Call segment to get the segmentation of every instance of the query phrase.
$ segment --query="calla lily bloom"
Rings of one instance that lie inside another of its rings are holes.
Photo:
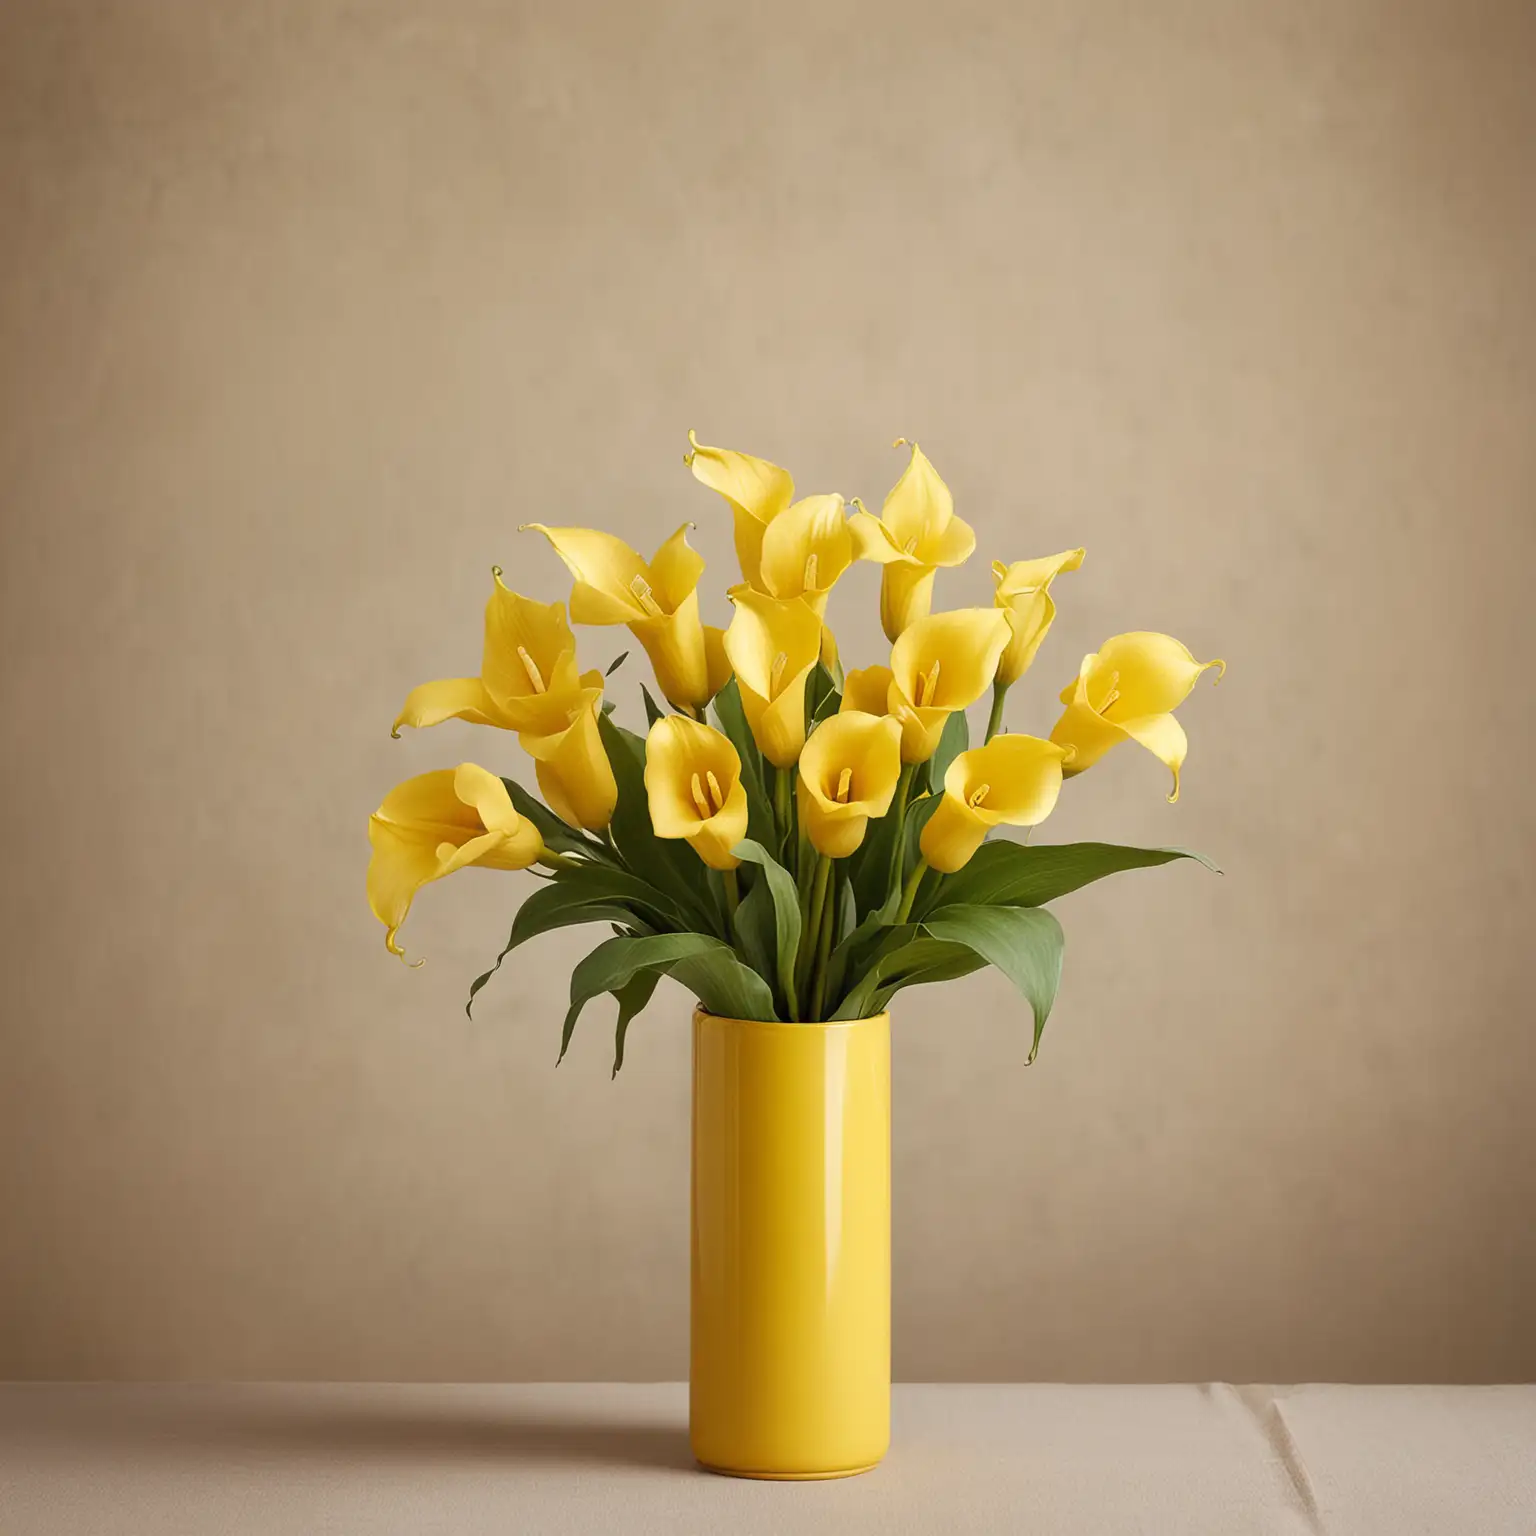
[[[998,825],[1035,826],[1049,816],[1060,792],[1067,749],[1032,736],[1002,734],[984,746],[958,754],[946,771],[942,799],[925,825],[920,838],[920,852],[930,867],[943,873],[954,873],[967,863],[990,831]]]
[[[765,590],[761,573],[762,548],[766,529],[793,503],[794,483],[789,472],[765,460],[731,450],[699,445],[692,430],[688,431],[690,450],[683,458],[697,480],[719,493],[732,507],[736,551],[744,579],[754,589]]]
[[[853,853],[864,840],[869,819],[887,814],[901,773],[901,728],[892,717],[848,710],[822,720],[809,736],[800,758],[798,799],[801,823],[817,853],[840,859]]]
[[[628,545],[608,532],[530,523],[523,527],[543,533],[575,578],[570,607],[572,621],[593,625],[626,624],[648,653],[659,685],[670,702],[679,709],[701,708],[727,679],[720,631],[700,624],[696,586],[704,568],[703,558],[686,544],[687,523],[679,527],[648,564]]]
[[[1003,687],[1010,687],[1028,669],[1054,620],[1056,609],[1049,592],[1050,584],[1059,573],[1080,569],[1086,551],[1079,548],[1041,559],[1020,561],[1008,565],[994,561],[991,568],[996,583],[994,603],[1009,615],[1010,639],[999,663],[996,681]]]
[[[396,786],[370,818],[369,835],[373,851],[367,875],[368,900],[375,915],[386,927],[386,944],[391,953],[404,958],[396,936],[420,887],[470,865],[517,871],[535,862],[545,852],[538,830],[515,810],[502,780],[475,764],[465,763],[454,769],[429,772]]]
[[[566,695],[566,723],[544,733],[526,732],[519,736],[520,745],[535,760],[536,780],[550,808],[568,825],[598,832],[610,824],[617,801],[617,783],[597,726],[603,689],[598,685]]]
[[[970,608],[949,611],[920,618],[905,629],[892,648],[888,711],[901,722],[903,762],[924,762],[935,753],[947,716],[974,703],[990,685],[1010,633],[1007,617],[1000,609]]]
[[[803,599],[819,617],[824,617],[828,592],[853,561],[853,542],[842,496],[834,494],[808,496],[785,510],[767,527],[762,543],[760,589],[781,600]]]
[[[1173,772],[1173,788],[1167,798],[1171,804],[1178,799],[1181,767],[1187,752],[1187,737],[1171,712],[1186,699],[1203,671],[1215,667],[1224,675],[1225,661],[1198,662],[1184,645],[1170,636],[1152,632],[1133,632],[1112,637],[1097,652],[1084,658],[1078,678],[1059,695],[1066,708],[1051,734],[1051,741],[1076,750],[1064,772],[1070,777],[1092,766],[1110,749],[1126,739],[1138,741]]]
[[[888,666],[875,665],[850,671],[845,676],[840,712],[854,711],[880,715],[888,712],[892,672]]]
[[[740,757],[729,739],[711,726],[680,716],[665,716],[653,725],[647,738],[644,776],[653,830],[658,837],[686,839],[706,864],[721,871],[734,869],[740,862],[731,851],[746,836],[748,817],[747,793],[740,779]]]
[[[500,567],[493,567],[494,588],[486,607],[481,675],[426,683],[411,690],[391,731],[397,736],[402,725],[424,728],[452,718],[518,731],[547,732],[565,720],[568,697],[581,687],[602,687],[602,674],[595,671],[578,676],[575,643],[562,603],[540,604],[505,587]]]
[[[805,700],[807,680],[820,655],[823,622],[803,600],[783,602],[740,586],[732,595],[736,613],[724,639],[726,654],[735,674],[745,716],[758,746],[775,767],[789,767],[797,760],[806,736]]]
[[[935,573],[939,566],[950,567],[963,563],[975,549],[975,534],[969,525],[954,515],[952,494],[914,441],[908,465],[884,501],[879,520],[861,508],[849,519],[857,557],[882,564],[881,619],[887,638],[894,642],[912,622],[929,614]],[[895,446],[905,446],[906,439],[898,439]]]

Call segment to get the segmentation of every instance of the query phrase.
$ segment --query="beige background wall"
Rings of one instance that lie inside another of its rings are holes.
[[[1536,550],[1536,18],[1521,4],[663,5],[39,3],[0,7],[0,500],[3,504],[0,1374],[23,1376],[676,1377],[686,1370],[687,1001],[669,982],[631,1038],[631,1065],[610,1085],[608,1010],[594,1006],[560,1072],[552,1068],[574,934],[544,940],[464,1019],[464,987],[500,944],[521,880],[476,872],[424,894],[407,933],[432,962],[414,975],[388,959],[362,899],[366,814],[395,779],[468,756],[515,768],[515,743],[458,725],[391,743],[387,725],[410,684],[473,669],[492,561],[539,594],[562,591],[560,568],[515,526],[527,518],[609,524],[644,546],[693,517],[723,619],[728,522],[679,464],[685,429],[789,463],[803,486],[879,498],[899,468],[891,437],[919,435],[980,532],[981,559],[940,588],[947,604],[988,598],[984,559],[1089,547],[1014,724],[1047,728],[1051,692],[1108,632],[1158,626],[1231,663],[1228,682],[1191,700],[1185,801],[1168,808],[1159,765],[1129,748],[1071,787],[1045,836],[1194,844],[1227,866],[1133,874],[1066,900],[1067,980],[1036,1069],[1007,983],[992,974],[902,1000],[895,1067],[896,1371],[905,1378],[1514,1378],[1536,1374],[1530,574]],[[873,660],[875,575],[863,568],[837,594],[846,648]],[[621,638],[589,631],[583,657],[606,664]]]

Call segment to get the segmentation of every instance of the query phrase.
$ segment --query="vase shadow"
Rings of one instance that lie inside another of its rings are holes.
[[[88,1447],[94,1451],[171,1459],[187,1456],[235,1460],[257,1455],[290,1459],[414,1465],[422,1468],[552,1466],[698,1472],[684,1423],[658,1422],[658,1415],[583,1417],[576,1410],[539,1416],[520,1408],[498,1408],[494,1402],[464,1404],[402,1401],[363,1404],[257,1387],[238,1390],[233,1398],[196,1388],[142,1390],[40,1388],[25,1411],[6,1414],[6,1439],[41,1450]]]

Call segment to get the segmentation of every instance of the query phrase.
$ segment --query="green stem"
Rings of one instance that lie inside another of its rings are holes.
[[[536,859],[536,863],[553,870],[563,870],[580,868],[580,861],[574,860],[552,850],[547,849]]]
[[[985,742],[989,742],[1002,730],[1004,703],[1009,685],[995,678],[993,688],[991,709],[986,731]]]
[[[832,933],[836,925],[837,907],[837,887],[835,875],[832,880],[830,894],[824,902],[824,909],[818,935],[810,1016],[813,1021],[821,1021],[825,1010],[825,998],[830,955]]]
[[[774,801],[775,821],[781,853],[785,853],[791,848],[791,775],[794,769],[782,767],[774,767]]]
[[[901,900],[894,921],[898,925],[906,922],[911,912],[918,889],[922,879],[930,867],[920,856],[904,886]]]
[[[895,833],[891,867],[886,888],[888,892],[896,881],[900,881],[905,858],[905,824],[907,804],[915,774],[919,765],[915,763],[904,763],[901,768],[891,814],[895,815]]]
[[[733,923],[739,904],[739,889],[737,871],[733,868],[722,871],[723,876],[728,917]]]
[[[819,855],[816,861],[808,914],[803,924],[800,957],[801,980],[809,982],[813,975],[815,951],[818,945],[826,900],[831,861],[827,856]]]

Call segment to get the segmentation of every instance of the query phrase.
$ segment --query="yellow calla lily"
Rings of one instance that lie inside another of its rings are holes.
[[[853,561],[853,543],[843,497],[835,494],[809,496],[787,508],[766,528],[762,543],[760,589],[781,600],[803,599],[819,617],[824,617],[828,592]]]
[[[568,825],[598,831],[609,825],[617,802],[617,784],[598,727],[602,688],[596,685],[566,695],[566,718],[562,727],[541,733],[525,732],[519,736],[520,745],[535,761],[536,779],[549,807]]]
[[[1188,696],[1202,672],[1213,667],[1224,675],[1225,661],[1198,662],[1183,644],[1169,636],[1153,632],[1133,632],[1112,637],[1096,652],[1085,657],[1078,676],[1059,696],[1066,709],[1050,735],[1053,742],[1076,750],[1064,772],[1070,777],[1092,766],[1110,749],[1126,739],[1137,740],[1172,771],[1174,788],[1167,798],[1171,804],[1178,799],[1181,767],[1187,752],[1187,737],[1172,712]]]
[[[486,607],[481,675],[426,683],[411,690],[391,730],[397,737],[402,724],[422,729],[452,718],[518,731],[548,731],[565,717],[567,696],[581,687],[602,686],[601,673],[592,672],[578,678],[575,643],[562,603],[538,603],[505,587],[500,567],[493,567],[494,588]]]
[[[798,799],[801,823],[817,853],[840,859],[853,853],[863,841],[869,819],[887,814],[901,771],[901,729],[892,717],[848,710],[822,720],[810,734],[800,758]]]
[[[704,568],[703,558],[686,543],[687,524],[680,526],[648,563],[618,537],[601,531],[530,523],[523,527],[543,533],[574,577],[570,609],[573,622],[594,625],[626,625],[648,653],[661,691],[676,708],[692,709],[704,706],[724,680],[719,669],[719,631],[712,642],[699,618],[697,584]]]
[[[767,461],[739,452],[700,445],[692,430],[688,431],[690,450],[683,458],[697,480],[719,493],[732,507],[735,545],[744,580],[753,588],[764,590],[761,573],[762,550],[766,528],[793,502],[794,481],[787,471]]]
[[[647,738],[644,776],[653,830],[658,837],[686,839],[706,864],[721,871],[734,869],[740,862],[731,851],[747,834],[748,808],[745,788],[740,781],[740,757],[728,738],[711,726],[680,716],[665,716],[653,725]]]
[[[1067,749],[1032,736],[1001,734],[982,747],[958,754],[945,773],[943,796],[922,831],[919,850],[930,868],[950,874],[965,866],[989,832],[998,825],[1033,826],[1044,820],[1054,807],[1060,791]]]
[[[740,586],[732,594],[736,615],[725,633],[724,647],[737,681],[745,717],[759,748],[776,767],[790,767],[797,759],[806,737],[805,701],[807,680],[821,653],[822,621],[803,600],[780,601]]]
[[[1020,561],[1008,565],[994,561],[991,567],[995,582],[994,604],[1009,615],[1010,639],[999,663],[996,680],[1002,687],[1010,687],[1028,669],[1054,620],[1056,609],[1049,592],[1050,584],[1059,573],[1080,569],[1086,550],[1079,548],[1041,559]]]
[[[849,521],[857,557],[882,564],[881,619],[887,638],[894,642],[911,623],[929,614],[935,573],[938,567],[962,564],[975,549],[975,533],[968,524],[954,515],[952,494],[914,441],[907,467],[885,499],[879,519],[860,508]],[[898,439],[894,447],[908,444],[906,439]]]
[[[975,702],[992,682],[1000,656],[1011,635],[1006,615],[999,609],[971,608],[948,611],[918,619],[904,630],[893,646],[888,708],[901,724],[903,762],[924,762],[934,754],[948,715]]]
[[[877,665],[850,671],[845,676],[840,712],[856,711],[878,715],[888,713],[892,672],[888,666]]]
[[[368,823],[372,853],[367,876],[368,900],[375,915],[386,927],[386,944],[391,953],[404,957],[396,938],[419,888],[471,864],[506,870],[523,869],[534,862],[545,852],[538,829],[518,814],[501,779],[473,763],[463,763],[457,769],[439,770],[415,777],[393,788]]]

